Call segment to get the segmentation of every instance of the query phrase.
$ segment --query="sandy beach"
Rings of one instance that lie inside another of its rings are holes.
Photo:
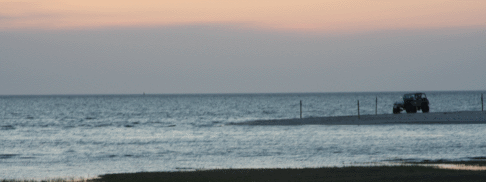
[[[287,119],[265,120],[260,120],[238,123],[231,123],[234,125],[369,125],[392,124],[482,124],[486,123],[486,112],[476,111],[462,111],[458,112],[447,112],[425,113],[414,113],[388,114],[374,115],[348,116],[324,117],[317,117],[298,119]]]

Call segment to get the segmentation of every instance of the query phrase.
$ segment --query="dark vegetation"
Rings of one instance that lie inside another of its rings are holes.
[[[163,181],[180,182],[184,181],[197,182],[242,182],[253,181],[257,182],[262,181],[303,181],[307,182],[328,181],[486,181],[486,171],[472,171],[454,170],[438,169],[430,167],[414,166],[376,166],[374,167],[356,167],[334,168],[314,168],[292,169],[229,169],[175,172],[145,172],[122,174],[108,174],[100,176],[102,178],[93,181],[100,182],[155,182]]]

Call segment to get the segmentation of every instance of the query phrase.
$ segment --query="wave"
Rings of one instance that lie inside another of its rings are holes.
[[[10,125],[4,125],[0,127],[0,130],[15,130],[16,128],[14,126]]]
[[[21,155],[19,154],[0,154],[0,159],[7,159],[15,157]]]

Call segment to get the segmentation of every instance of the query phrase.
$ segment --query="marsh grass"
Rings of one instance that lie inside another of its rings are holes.
[[[313,168],[291,169],[286,168],[266,169],[228,169],[206,170],[187,171],[175,172],[146,172],[118,174],[106,174],[99,177],[101,178],[93,181],[115,182],[113,181],[122,182],[126,181],[135,182],[150,182],[169,181],[176,182],[180,181],[205,182],[240,182],[253,181],[257,182],[262,181],[306,181],[310,182],[325,181],[481,181],[486,179],[486,172],[482,171],[472,171],[439,169],[431,167],[413,165],[403,165],[401,166],[377,166],[365,167],[323,168]]]
[[[486,178],[486,171],[457,170],[436,168],[435,164],[444,164],[443,161],[426,161],[419,163],[406,163],[390,165],[353,166],[339,167],[305,168],[276,168],[254,169],[194,169],[190,171],[164,172],[148,172],[109,174],[102,175],[95,179],[67,179],[31,180],[1,180],[0,182],[162,182],[166,181],[175,182],[184,182],[188,181],[193,182],[245,182],[250,181],[254,182],[267,181],[304,181],[308,182],[327,181],[402,181],[482,181]],[[468,165],[480,165],[484,166],[485,161],[472,163],[464,162],[451,162],[451,164]]]
[[[4,179],[0,181],[1,182],[87,182],[91,181],[89,179],[79,178],[56,178],[52,179],[36,180],[33,179],[25,180],[8,179]]]

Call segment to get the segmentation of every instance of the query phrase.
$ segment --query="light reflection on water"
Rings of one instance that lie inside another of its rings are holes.
[[[461,125],[364,125],[360,126],[344,125],[327,126],[323,125],[289,126],[234,126],[212,127],[153,127],[83,128],[48,130],[36,133],[33,139],[31,131],[7,130],[1,134],[3,148],[0,166],[7,173],[5,178],[70,176],[84,177],[108,173],[151,171],[173,171],[183,168],[194,169],[239,168],[311,167],[361,165],[372,162],[384,162],[434,160],[442,159],[451,160],[468,160],[474,157],[484,157],[486,152],[486,125],[477,124]],[[10,156],[4,154],[16,154]]]

